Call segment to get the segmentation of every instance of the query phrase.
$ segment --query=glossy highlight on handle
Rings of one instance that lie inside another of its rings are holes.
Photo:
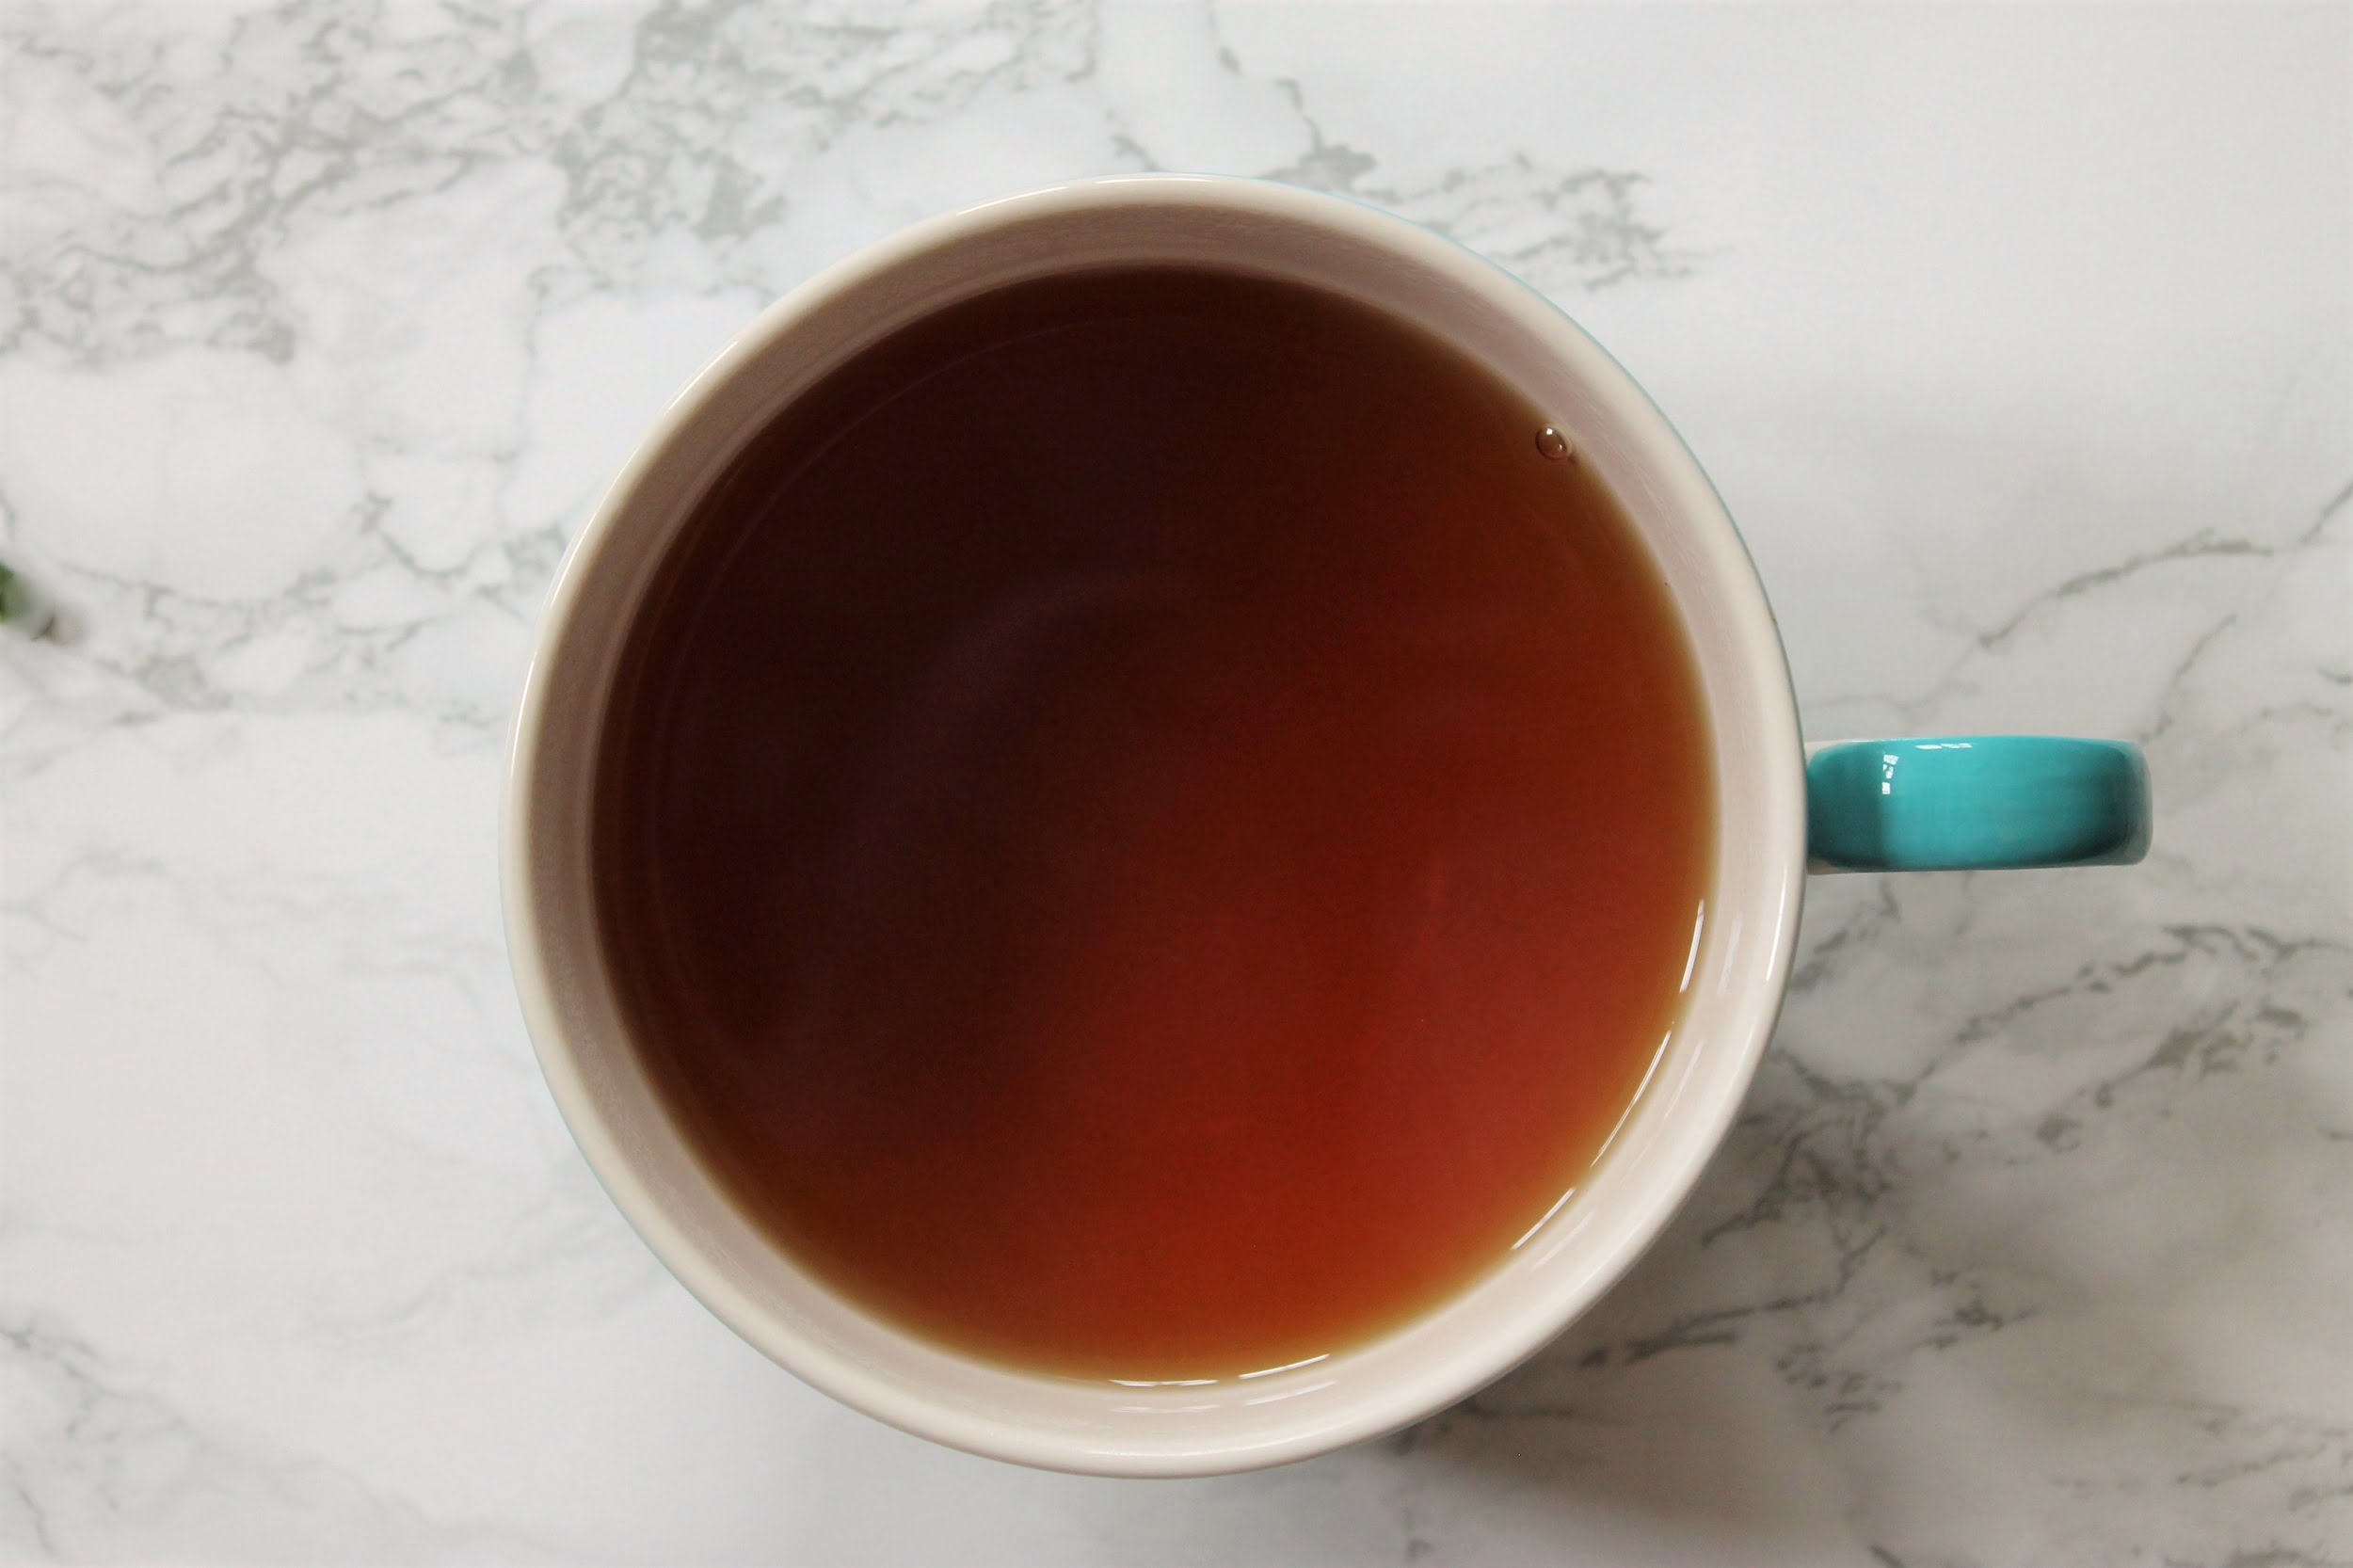
[[[2143,858],[2151,841],[2152,808],[2147,766],[2138,747],[2119,741],[1998,734],[1830,744],[1815,751],[1807,764],[1808,856],[1816,871],[1977,870],[2131,864]]]

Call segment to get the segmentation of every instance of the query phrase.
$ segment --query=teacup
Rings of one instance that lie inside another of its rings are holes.
[[[539,633],[514,739],[503,833],[509,940],[526,1016],[551,1087],[585,1156],[625,1214],[680,1281],[752,1345],[839,1400],[913,1432],[977,1453],[1059,1469],[1131,1476],[1200,1475],[1289,1462],[1399,1428],[1468,1395],[1543,1346],[1594,1302],[1665,1226],[1730,1127],[1770,1033],[1787,978],[1807,872],[2125,864],[2146,852],[2150,816],[2146,771],[2136,749],[2115,742],[1988,735],[1848,743],[1806,751],[1781,643],[1762,585],[1721,500],[1673,428],[1623,369],[1545,298],[1486,261],[1414,224],[1348,201],[1255,181],[1150,175],[1059,185],[920,224],[829,269],[767,310],[671,405],[606,495],[566,561]],[[670,1120],[632,1046],[600,951],[589,882],[589,807],[600,722],[627,629],[651,577],[701,493],[754,433],[828,372],[895,328],[974,294],[1060,271],[1122,264],[1195,264],[1261,272],[1351,294],[1447,340],[1561,418],[1645,538],[1678,608],[1700,675],[1718,774],[1715,858],[1677,1029],[1597,1166],[1525,1242],[1442,1306],[1370,1342],[1312,1362],[1227,1380],[1143,1387],[1029,1373],[931,1344],[848,1302],[768,1238],[730,1202]]]

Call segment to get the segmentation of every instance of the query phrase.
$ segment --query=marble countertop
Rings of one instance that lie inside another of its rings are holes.
[[[0,552],[65,603],[70,639],[1,646],[0,1543],[15,1560],[174,1562],[2070,1565],[2353,1562],[2353,13],[2343,8],[1746,8],[989,3],[284,5],[8,6],[0,53]],[[538,1081],[506,975],[493,854],[502,743],[535,615],[563,545],[646,420],[759,306],[834,257],[920,216],[1064,176],[1158,167],[1262,173],[1401,210],[1512,264],[1587,324],[1673,412],[1740,519],[1779,609],[1813,736],[1994,728],[2126,734],[2148,747],[2161,804],[2155,854],[2135,871],[1817,881],[1785,1021],[1735,1135],[1668,1236],[1605,1304],[1502,1384],[1398,1438],[1285,1470],[1218,1481],[1133,1484],[1033,1474],[936,1449],[831,1405],[741,1345],[663,1273],[590,1179]]]

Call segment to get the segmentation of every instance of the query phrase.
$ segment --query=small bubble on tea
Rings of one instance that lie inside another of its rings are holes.
[[[1538,430],[1535,440],[1536,447],[1541,456],[1549,460],[1563,461],[1570,457],[1574,449],[1571,440],[1556,427],[1548,425]]]

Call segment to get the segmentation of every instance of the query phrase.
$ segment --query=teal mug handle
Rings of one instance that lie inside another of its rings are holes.
[[[1815,748],[1806,767],[1809,860],[1816,871],[1976,870],[2132,864],[2144,857],[2151,840],[2152,809],[2148,770],[2139,748],[2122,742],[2043,736],[1995,735],[1836,743]]]

